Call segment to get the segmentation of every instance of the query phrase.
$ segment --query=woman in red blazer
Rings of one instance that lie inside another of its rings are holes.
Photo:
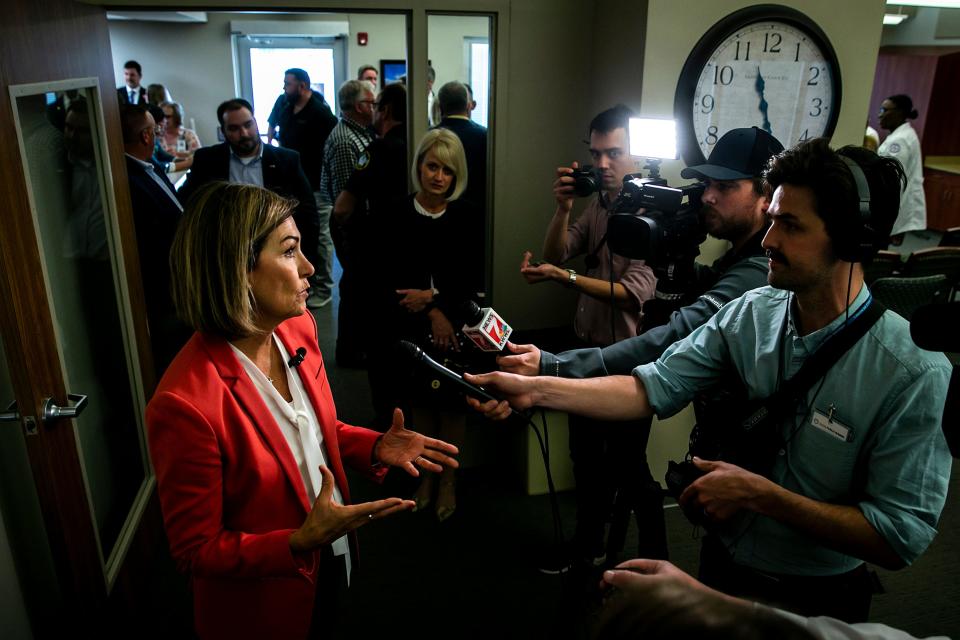
[[[354,530],[363,524],[412,507],[412,501],[392,498],[351,506],[342,461],[381,480],[388,466],[401,466],[412,475],[456,465],[456,447],[405,429],[399,409],[386,434],[345,424],[337,419],[312,316],[304,311],[312,267],[300,251],[300,236],[291,216],[296,204],[259,187],[215,182],[198,193],[180,226],[171,253],[174,298],[179,314],[197,330],[166,371],[147,409],[148,437],[167,534],[175,562],[191,576],[197,634],[202,638],[301,638],[322,636],[331,629],[336,585],[347,578],[357,552]]]

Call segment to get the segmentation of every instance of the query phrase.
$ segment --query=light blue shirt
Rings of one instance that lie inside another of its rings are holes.
[[[907,320],[889,311],[810,389],[790,423],[782,425],[785,444],[773,467],[771,479],[789,490],[818,501],[858,506],[868,521],[906,563],[914,561],[932,541],[945,500],[952,460],[940,425],[952,367],[942,354],[919,350],[911,340]],[[637,367],[633,373],[642,380],[657,416],[668,417],[684,407],[696,392],[713,386],[735,369],[747,388],[750,400],[772,396],[780,382],[794,376],[807,358],[843,325],[846,313],[819,330],[800,337],[795,326],[791,292],[762,286],[725,305],[711,320],[666,350],[657,362]],[[800,531],[753,512],[743,511],[717,532],[736,562],[762,571],[798,575],[829,575],[853,570],[861,560],[820,545]],[[812,423],[832,414],[835,431],[850,430],[846,440]],[[865,285],[849,308],[852,317],[871,296]]]
[[[241,158],[235,154],[232,148],[230,148],[229,182],[233,183],[248,184],[260,187],[264,187],[264,183],[262,166],[263,142],[259,146],[259,153],[255,156],[247,158]]]

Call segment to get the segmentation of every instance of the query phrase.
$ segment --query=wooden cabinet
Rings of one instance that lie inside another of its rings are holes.
[[[927,212],[927,228],[943,231],[950,228],[960,226],[960,174],[949,173],[930,169],[925,169],[924,188]]]

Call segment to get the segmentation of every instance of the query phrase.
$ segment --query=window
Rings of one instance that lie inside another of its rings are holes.
[[[476,107],[471,116],[472,120],[483,126],[488,126],[488,106],[489,68],[489,42],[487,38],[465,37],[464,41],[469,73],[469,83],[474,93],[473,99],[476,103]]]

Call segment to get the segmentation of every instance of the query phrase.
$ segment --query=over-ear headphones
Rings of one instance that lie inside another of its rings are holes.
[[[879,238],[872,222],[870,191],[866,177],[862,169],[857,162],[842,154],[838,154],[840,158],[849,169],[856,185],[858,197],[858,209],[857,220],[851,224],[843,226],[842,237],[833,238],[835,254],[842,260],[850,262],[869,262],[881,247],[881,242],[885,242],[886,238]],[[846,230],[852,226],[851,232]]]

